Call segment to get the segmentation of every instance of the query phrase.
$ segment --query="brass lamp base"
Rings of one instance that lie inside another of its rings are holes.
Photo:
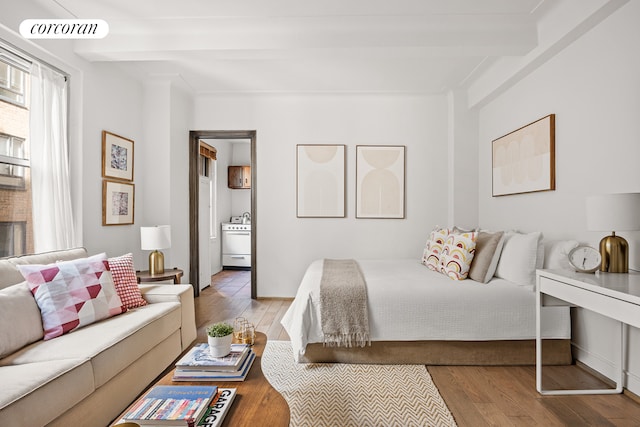
[[[157,250],[155,250],[150,253],[149,258],[149,271],[151,275],[160,274],[164,274],[164,257],[163,253]]]
[[[614,231],[611,236],[604,237],[600,242],[601,265],[600,270],[604,272],[615,273],[628,273],[628,264],[629,256],[628,243],[624,238],[615,235]]]

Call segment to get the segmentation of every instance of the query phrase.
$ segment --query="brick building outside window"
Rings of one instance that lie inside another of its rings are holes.
[[[29,155],[29,82],[28,64],[0,46],[0,257],[17,255],[33,252],[33,226]]]

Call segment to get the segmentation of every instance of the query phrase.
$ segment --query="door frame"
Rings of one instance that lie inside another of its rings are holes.
[[[190,264],[189,278],[194,290],[194,295],[199,297],[199,193],[198,189],[199,181],[198,163],[200,152],[199,147],[200,139],[250,139],[251,159],[250,163],[251,169],[251,221],[252,225],[251,242],[251,299],[257,299],[257,255],[256,251],[257,231],[257,207],[256,140],[256,130],[238,130],[234,131],[214,130],[191,130],[189,134],[189,202]]]

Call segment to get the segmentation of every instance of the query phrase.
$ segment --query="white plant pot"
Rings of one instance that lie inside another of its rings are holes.
[[[212,337],[208,336],[208,341],[210,352],[212,357],[223,357],[227,355],[231,352],[231,346],[233,335],[234,334],[230,334],[224,337]]]

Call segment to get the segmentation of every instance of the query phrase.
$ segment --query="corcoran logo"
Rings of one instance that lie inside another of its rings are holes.
[[[22,36],[29,39],[98,39],[103,38],[109,33],[109,27],[106,21],[99,19],[26,19],[20,24],[19,31]]]

